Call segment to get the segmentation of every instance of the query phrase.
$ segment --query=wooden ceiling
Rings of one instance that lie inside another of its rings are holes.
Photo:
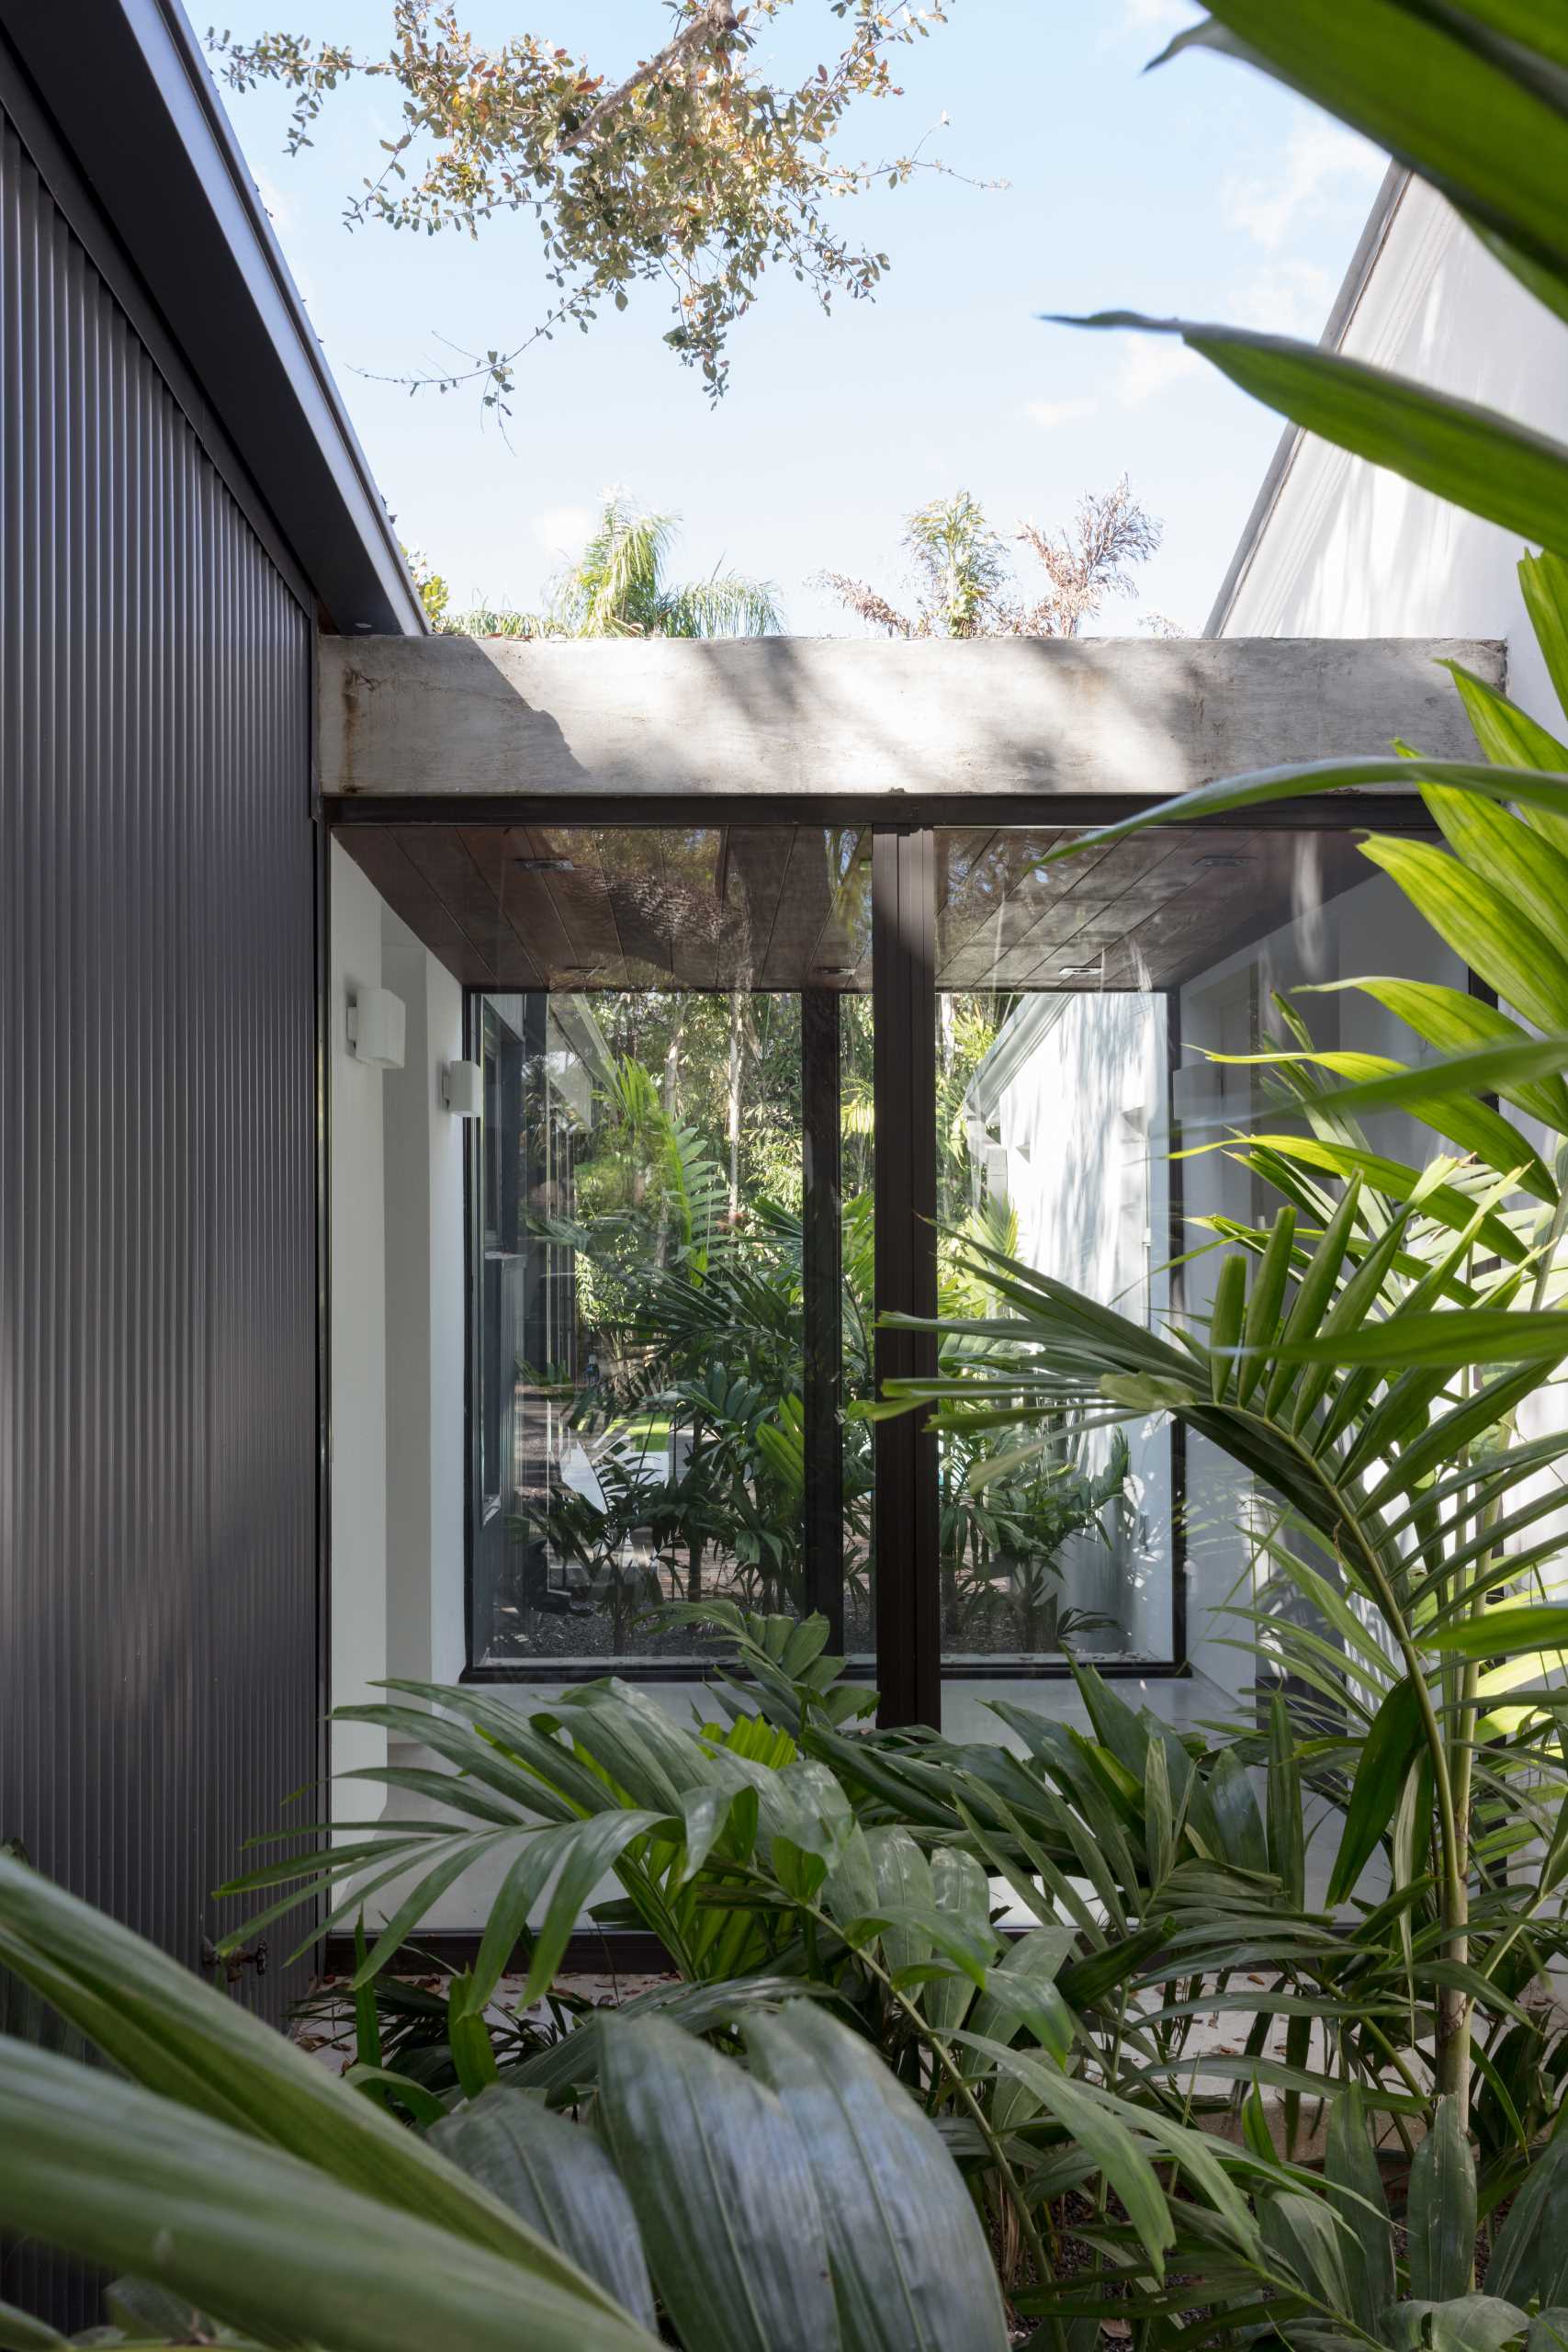
[[[387,900],[456,977],[468,985],[504,989],[748,989],[791,991],[808,985],[863,991],[871,983],[871,837],[869,828],[779,825],[690,827],[453,826],[347,825],[336,836]],[[953,989],[1168,989],[1370,874],[1348,834],[1170,827],[1047,866],[1043,854],[1067,835],[1047,830],[983,829],[938,831],[938,986]]]

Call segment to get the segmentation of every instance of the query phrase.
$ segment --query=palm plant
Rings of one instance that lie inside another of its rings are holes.
[[[355,2082],[340,2079],[130,1933],[12,1861],[0,1860],[0,1953],[88,2036],[117,2073],[15,2042],[0,2077],[0,2212],[8,2226],[133,2276],[111,2300],[125,2326],[91,2341],[310,2344],[329,2352],[426,2352],[432,2345],[653,2347],[660,2312],[687,2351],[902,2352],[910,2343],[996,2352],[1006,2343],[1000,2298],[976,2211],[935,2130],[861,2038],[806,1999],[730,1997],[728,2039],[746,2064],[657,2015],[593,2019],[591,2085],[578,2095],[595,2129],[552,2113],[523,2089],[492,2084],[442,2112],[426,2135],[403,2128]],[[34,2347],[62,2341],[23,2315],[0,2307],[0,2342]]]
[[[641,509],[619,491],[611,492],[582,552],[568,569],[556,587],[549,616],[554,633],[573,637],[671,637],[694,639],[775,634],[784,626],[773,585],[741,574],[717,571],[696,582],[676,583],[667,578],[668,559],[679,517]]]
[[[744,574],[718,570],[694,582],[673,582],[667,576],[668,558],[681,520],[676,514],[645,510],[619,489],[608,493],[582,552],[561,572],[544,611],[533,612],[485,605],[459,613],[451,613],[445,582],[434,582],[440,592],[440,607],[430,605],[425,576],[418,574],[434,625],[443,633],[517,639],[675,637],[688,639],[779,634],[784,625],[774,585]]]
[[[1159,548],[1163,526],[1134,500],[1125,475],[1108,492],[1083,496],[1070,530],[1045,531],[1032,523],[1021,524],[1014,535],[1043,568],[1047,584],[1043,595],[1020,591],[1004,543],[977,501],[965,489],[931,501],[907,517],[903,542],[916,590],[916,611],[908,615],[873,586],[833,571],[823,574],[823,581],[859,618],[894,637],[968,639],[1002,635],[1072,637],[1099,615],[1108,599],[1134,593],[1130,566],[1146,560]]]

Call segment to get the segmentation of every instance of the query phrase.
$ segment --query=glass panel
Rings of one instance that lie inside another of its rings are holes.
[[[1261,1132],[1311,1142],[1285,1075],[1244,1057],[1303,1044],[1292,1024],[1305,1022],[1314,1046],[1423,1057],[1415,1037],[1361,993],[1309,991],[1345,978],[1384,972],[1465,986],[1463,969],[1416,920],[1391,881],[1369,870],[1349,833],[1191,829],[1160,830],[1051,865],[1044,854],[1067,837],[1041,830],[938,834],[939,1136],[943,1312],[1006,1313],[961,1245],[979,1240],[1154,1328],[1178,1307],[1207,1314],[1214,1225],[1269,1223],[1281,1196],[1248,1161],[1244,1140]],[[1168,1664],[1183,1655],[1222,1686],[1251,1682],[1225,1606],[1266,1597],[1249,1532],[1257,1510],[1216,1450],[1152,1417],[1110,1431],[1057,1423],[1031,1452],[995,1471],[995,1458],[1018,1449],[1017,1430],[942,1441],[943,1657],[950,1671],[1024,1670],[1075,1654],[1101,1662]],[[1365,1123],[1370,1148],[1422,1163],[1437,1147],[1410,1119],[1391,1113]]]
[[[822,1491],[824,1453],[808,1453],[805,1375],[806,1285],[828,1234],[831,1280],[815,1293],[847,1396],[866,1394],[870,1306],[868,1031],[856,991],[869,987],[868,870],[853,829],[550,829],[507,834],[504,856],[482,835],[463,842],[495,894],[491,962],[529,983],[475,998],[486,1076],[474,1235],[476,1386],[471,1652],[475,1664],[540,1671],[688,1661],[708,1646],[689,1628],[651,1625],[654,1604],[722,1598],[774,1613],[847,1604],[846,1635],[861,1653],[871,1647],[869,1511],[861,1424],[852,1425],[840,1540],[807,1542],[807,1493]],[[809,1250],[806,1244],[805,1046],[819,1058],[839,1026],[840,1102],[818,1095],[829,1138],[841,1115],[845,1212],[840,1255],[837,1200]],[[826,1018],[805,1023],[806,994]]]

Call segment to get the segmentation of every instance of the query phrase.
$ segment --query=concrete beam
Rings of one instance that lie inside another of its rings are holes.
[[[998,639],[976,641],[791,639],[524,642],[438,636],[323,638],[320,669],[320,783],[325,796],[724,796],[728,797],[1169,794],[1220,776],[1294,761],[1386,752],[1398,736],[1431,757],[1469,755],[1474,743],[1439,656],[1454,657],[1492,683],[1504,682],[1506,649],[1493,641],[1425,639]]]

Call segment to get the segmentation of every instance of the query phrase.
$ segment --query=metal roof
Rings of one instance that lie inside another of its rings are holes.
[[[400,635],[423,634],[427,625],[389,516],[197,43],[177,0],[86,0],[83,7],[40,6],[38,0],[0,0],[0,27],[228,440],[249,474],[331,628]]]

